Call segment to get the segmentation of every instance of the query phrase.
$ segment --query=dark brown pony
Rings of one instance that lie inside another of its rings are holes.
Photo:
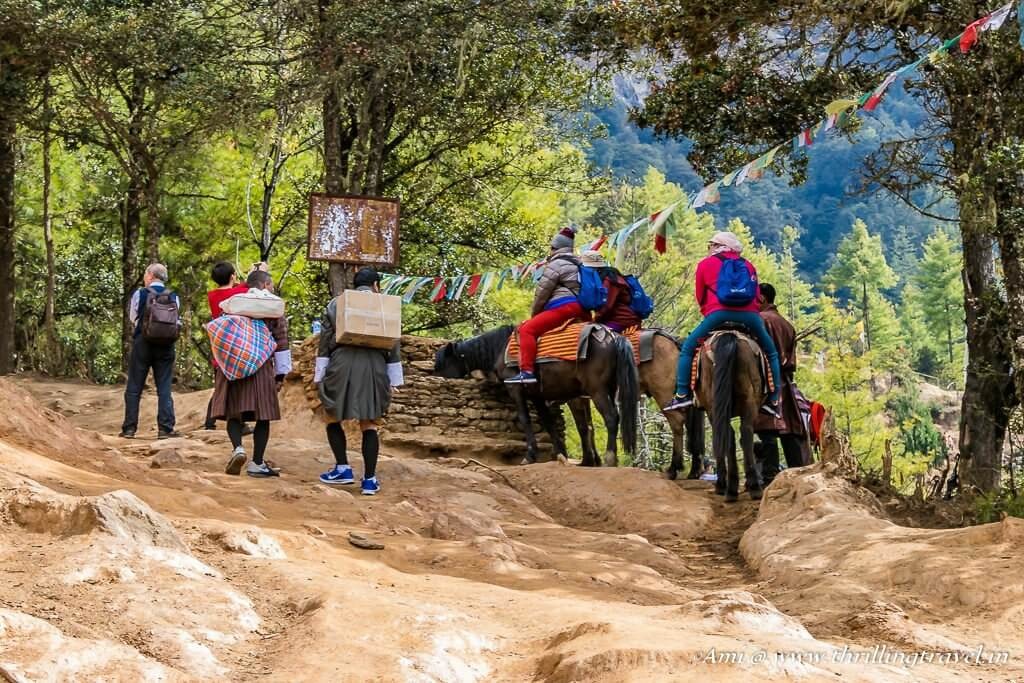
[[[744,457],[746,489],[754,500],[762,498],[762,488],[753,452],[754,424],[762,403],[764,388],[760,366],[761,360],[742,332],[729,329],[713,334],[699,351],[700,378],[696,393],[700,404],[706,408],[711,419],[713,450],[717,470],[716,493],[725,495],[726,502],[738,501],[739,477],[735,437],[730,418],[740,417],[740,442]]]
[[[621,425],[624,449],[630,456],[635,455],[638,423],[639,379],[631,344],[623,337],[609,332],[593,334],[589,340],[587,357],[581,360],[543,363],[537,366],[539,383],[534,385],[506,385],[517,406],[519,421],[528,442],[525,463],[537,462],[537,444],[532,425],[527,400],[533,404],[543,427],[552,437],[557,452],[565,455],[565,444],[557,435],[549,403],[569,403],[584,445],[583,466],[599,466],[601,462],[592,446],[592,433],[581,421],[584,412],[589,416],[589,407],[583,397],[589,397],[602,415],[608,431],[608,440],[603,464],[616,467],[618,461],[617,446],[618,432]],[[446,344],[436,352],[434,374],[445,378],[462,378],[477,370],[493,373],[501,380],[513,376],[517,370],[505,364],[505,350],[515,327],[505,326],[471,339]]]

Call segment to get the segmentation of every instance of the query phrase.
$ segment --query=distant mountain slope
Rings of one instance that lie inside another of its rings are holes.
[[[773,248],[779,248],[781,228],[788,224],[800,228],[801,236],[796,255],[801,262],[803,273],[815,281],[827,268],[837,245],[856,218],[862,218],[873,232],[881,232],[886,247],[895,258],[897,245],[914,245],[917,249],[936,226],[936,220],[924,217],[882,189],[859,195],[863,158],[885,140],[910,134],[927,115],[912,99],[894,88],[882,107],[867,118],[853,145],[841,136],[822,137],[811,147],[808,180],[803,186],[790,187],[787,178],[766,175],[761,181],[723,190],[720,204],[706,208],[723,223],[737,216],[750,226],[755,236]],[[618,77],[615,82],[615,98],[612,106],[592,112],[607,128],[608,138],[593,141],[589,155],[594,164],[611,170],[617,178],[628,181],[639,179],[650,165],[661,170],[669,180],[693,192],[704,184],[685,158],[690,146],[689,140],[659,139],[651,131],[639,129],[629,118],[629,108],[642,105],[645,83]],[[936,213],[954,217],[956,209],[951,202]]]

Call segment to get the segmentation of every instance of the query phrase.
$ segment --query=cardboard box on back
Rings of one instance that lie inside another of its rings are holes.
[[[360,346],[383,349],[390,349],[401,336],[401,298],[397,296],[385,295],[367,291],[345,290],[337,299],[336,341],[340,344]]]

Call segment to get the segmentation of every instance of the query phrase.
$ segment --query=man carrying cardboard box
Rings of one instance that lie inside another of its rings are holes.
[[[400,307],[396,318],[394,297],[382,295],[379,288],[380,276],[373,268],[362,268],[354,278],[355,290],[347,290],[329,303],[324,313],[314,377],[325,410],[331,420],[326,429],[328,440],[337,464],[318,478],[323,484],[344,485],[355,483],[354,473],[348,462],[346,438],[341,422],[345,420],[358,420],[362,436],[362,453],[365,469],[361,486],[363,495],[375,495],[379,490],[376,469],[379,450],[378,421],[388,410],[393,389],[404,383],[400,354]]]

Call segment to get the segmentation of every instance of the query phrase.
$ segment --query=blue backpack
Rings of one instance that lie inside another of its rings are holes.
[[[630,288],[631,296],[630,307],[633,312],[642,319],[648,318],[654,312],[654,301],[643,289],[638,279],[635,275],[627,275],[623,277]]]
[[[596,311],[602,308],[607,302],[609,293],[600,274],[597,269],[580,265],[579,272],[580,290],[577,298],[583,310]]]
[[[753,302],[756,298],[758,291],[758,285],[756,276],[752,276],[748,268],[746,260],[742,258],[728,259],[721,255],[717,255],[721,265],[716,284],[716,296],[721,304],[728,307],[743,307]]]

